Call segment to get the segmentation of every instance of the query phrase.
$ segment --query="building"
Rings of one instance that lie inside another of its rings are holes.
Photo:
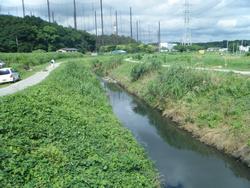
[[[208,48],[207,51],[208,52],[219,52],[220,48],[216,47],[212,48]]]
[[[163,52],[173,51],[175,46],[177,46],[177,44],[171,43],[160,43],[160,51]]]
[[[220,52],[224,53],[222,52],[228,52],[228,48],[223,48],[219,49],[219,53]]]
[[[64,48],[57,50],[57,52],[62,53],[70,53],[77,52],[79,51],[75,48]]]
[[[250,46],[245,46],[241,45],[240,47],[239,45],[239,51],[242,52],[249,52],[250,50]]]

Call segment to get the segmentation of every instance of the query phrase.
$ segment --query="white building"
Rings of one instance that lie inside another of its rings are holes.
[[[64,48],[57,50],[57,52],[62,53],[74,52],[78,52],[79,51],[75,48]]]
[[[161,52],[172,51],[173,51],[175,46],[177,46],[177,44],[173,43],[160,43],[160,46]]]
[[[241,45],[240,47],[239,45],[239,50],[242,52],[249,52],[250,50],[250,46],[245,46]]]

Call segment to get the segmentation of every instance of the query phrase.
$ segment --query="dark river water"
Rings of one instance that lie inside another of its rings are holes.
[[[174,123],[162,117],[160,113],[146,105],[137,98],[129,94],[117,85],[103,82],[102,83],[106,91],[115,114],[123,125],[131,131],[137,140],[145,149],[150,159],[154,161],[156,167],[161,175],[162,187],[173,188],[250,188],[250,169],[241,163],[232,158],[227,156],[216,150],[203,144],[196,140],[188,133],[177,128]]]

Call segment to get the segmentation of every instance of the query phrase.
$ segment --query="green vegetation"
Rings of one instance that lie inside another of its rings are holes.
[[[197,52],[195,53],[168,53],[146,54],[141,54],[131,55],[132,58],[143,62],[149,62],[156,61],[156,60],[166,65],[176,65],[194,67],[198,67],[219,68],[227,69],[244,70],[250,70],[250,56],[244,55],[246,56],[240,55],[234,55],[226,54],[222,55],[217,53],[207,53],[203,55]]]
[[[166,116],[170,117],[184,126],[188,124],[187,129],[191,131],[199,130],[195,133],[201,137],[209,133],[210,135],[206,137],[206,142],[217,146],[228,152],[237,151],[243,147],[249,145],[250,131],[250,107],[250,78],[233,74],[205,72],[191,69],[186,67],[187,63],[190,66],[193,62],[187,62],[183,55],[165,55],[155,56],[158,58],[166,58],[168,63],[172,60],[169,66],[157,70],[151,69],[147,69],[147,71],[140,71],[147,67],[147,63],[133,63],[125,62],[113,69],[107,71],[110,76],[118,81],[131,92],[135,94],[152,106],[162,110]],[[176,63],[176,57],[186,62],[182,64],[180,62]],[[145,55],[143,59],[150,57],[147,62],[151,61],[154,57]],[[144,73],[139,76],[134,77],[135,72]],[[108,62],[102,65],[107,67]],[[245,65],[243,60],[241,66]],[[191,57],[187,53],[186,57]]]
[[[162,65],[160,65],[162,64],[156,61],[153,61],[149,63],[139,63],[135,65],[131,71],[130,76],[131,74],[132,81],[136,81],[138,80],[144,75],[150,72],[155,71],[160,69]]]
[[[16,70],[20,73],[22,79],[23,79],[31,75],[36,72],[41,70],[47,66],[51,59],[59,60],[61,59],[70,58],[83,57],[83,55],[79,53],[45,53],[37,52],[35,53],[0,53],[0,60],[2,60],[6,63],[6,67],[11,67]]]
[[[47,51],[54,51],[60,48],[67,47],[74,47],[78,49],[82,52],[90,51],[94,50],[95,46],[95,37],[86,32],[82,31],[77,31],[71,28],[66,28],[57,24],[53,23],[49,23],[39,18],[32,16],[33,17],[26,16],[25,18],[21,18],[12,16],[8,16],[2,15],[0,18],[0,52],[31,52],[39,49]]]
[[[112,110],[102,89],[99,82],[84,63],[77,62],[72,61],[63,65],[50,76],[47,80],[36,86],[14,95],[6,97],[0,98],[0,117],[1,121],[0,128],[0,141],[1,145],[0,156],[0,186],[3,187],[158,187],[158,183],[152,163],[147,158],[143,150],[137,143],[130,132],[123,128],[114,116]]]

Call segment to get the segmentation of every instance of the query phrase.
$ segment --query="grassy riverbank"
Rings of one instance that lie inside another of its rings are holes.
[[[225,53],[223,54],[217,53],[213,53],[199,54],[198,52],[194,52],[192,53],[167,53],[145,54],[140,54],[132,55],[132,59],[135,60],[149,63],[150,62],[159,62],[166,65],[177,65],[193,67],[220,68],[224,69],[237,70],[250,71],[250,56],[249,56],[242,54],[234,55]]]
[[[190,132],[204,143],[215,146],[219,149],[238,157],[250,164],[250,107],[250,78],[233,74],[213,73],[188,69],[178,65],[163,68],[157,61],[145,63],[128,63],[130,62],[119,63],[110,67],[110,61],[116,62],[111,59],[106,62],[102,60],[98,62],[94,62],[94,68],[98,70],[105,70],[112,77],[131,92],[143,99],[150,105],[159,109],[163,112],[163,115],[171,118],[175,121],[179,122],[182,128]]]
[[[115,117],[99,82],[84,63],[72,61],[64,64],[50,76],[47,80],[36,86],[14,95],[6,97],[0,98],[0,117],[1,121],[0,128],[1,139],[0,172],[0,187],[6,187],[116,187],[158,187],[157,175],[152,164],[145,154],[144,151],[135,140],[130,132],[121,126]]]

